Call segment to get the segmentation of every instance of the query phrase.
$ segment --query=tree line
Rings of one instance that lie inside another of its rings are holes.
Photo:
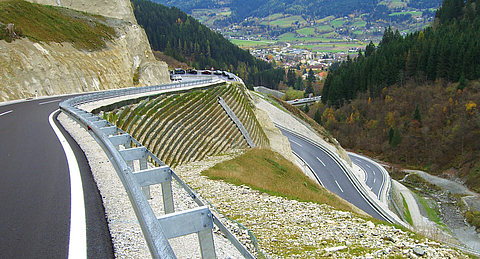
[[[467,80],[472,80],[480,78],[480,0],[465,2],[461,0],[445,0],[442,7],[437,11],[435,23],[421,31],[408,34],[404,37],[397,31],[393,31],[390,27],[386,28],[381,42],[376,47],[372,42],[367,46],[364,53],[360,52],[355,59],[347,59],[337,69],[330,72],[326,79],[322,94],[322,102],[338,106],[345,102],[356,98],[357,94],[361,92],[367,92],[374,97],[379,96],[383,88],[396,84],[403,85],[410,79],[420,83],[430,81],[441,80],[447,82],[457,82]]]
[[[153,50],[161,51],[170,56],[189,65],[198,69],[209,69],[211,68],[233,72],[241,76],[245,82],[249,87],[260,84],[273,89],[279,83],[281,74],[284,73],[282,69],[274,69],[273,65],[265,61],[257,59],[247,51],[241,49],[226,39],[220,34],[211,30],[207,27],[176,7],[168,7],[146,0],[131,0],[134,8],[134,13],[138,23],[144,28]]]

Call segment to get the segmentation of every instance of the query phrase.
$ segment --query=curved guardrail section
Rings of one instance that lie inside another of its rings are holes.
[[[84,127],[95,138],[109,158],[123,184],[136,215],[151,254],[152,258],[176,258],[168,239],[190,234],[197,233],[203,258],[215,258],[215,251],[212,231],[215,224],[245,258],[254,258],[252,254],[247,250],[196,195],[183,180],[151,152],[128,134],[109,122],[77,107],[80,105],[101,100],[136,94],[196,85],[211,84],[217,81],[210,79],[182,83],[178,83],[137,88],[130,88],[94,93],[72,98],[60,103],[60,109]],[[174,212],[171,182],[173,178],[190,196],[198,204],[198,208],[178,212]],[[150,196],[149,186],[155,184],[161,184],[165,215],[157,217],[147,200]],[[160,166],[148,169],[147,163],[149,159]]]
[[[381,192],[379,198],[380,201],[386,204],[388,201],[388,193],[390,192],[391,184],[391,179],[388,172],[387,171],[384,167],[380,165],[376,162],[369,158],[364,156],[361,156],[361,158],[368,161],[374,165],[382,174],[385,179],[389,179],[390,180],[386,181],[386,186],[383,187]],[[349,151],[349,155],[360,157],[360,155],[354,153],[350,153]]]

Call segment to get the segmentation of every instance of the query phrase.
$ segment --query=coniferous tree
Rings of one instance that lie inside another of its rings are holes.
[[[419,109],[417,104],[414,112],[413,119],[418,121],[418,122],[422,123],[422,120],[421,115]]]
[[[397,146],[402,142],[402,138],[401,133],[399,129],[400,128],[396,128],[392,137],[391,144],[391,146],[395,148]]]

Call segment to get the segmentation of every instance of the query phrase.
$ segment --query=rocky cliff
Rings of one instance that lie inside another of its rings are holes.
[[[120,88],[138,85],[151,85],[169,82],[167,63],[156,61],[153,55],[145,32],[136,22],[130,2],[126,0],[102,1],[86,1],[72,0],[66,1],[34,0],[32,1],[41,4],[60,6],[107,17],[107,24],[116,30],[116,37],[106,43],[106,47],[100,50],[90,51],[76,49],[71,43],[37,42],[32,41],[27,38],[18,39],[10,43],[0,40],[0,101],[34,97],[36,92],[39,96]]]

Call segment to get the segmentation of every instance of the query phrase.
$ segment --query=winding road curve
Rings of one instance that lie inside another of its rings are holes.
[[[323,150],[317,146],[296,135],[284,130],[281,130],[282,134],[288,138],[291,144],[291,149],[308,164],[316,176],[322,186],[333,192],[342,198],[356,206],[373,217],[382,220],[387,220],[376,209],[373,205],[368,202],[334,159]]]

